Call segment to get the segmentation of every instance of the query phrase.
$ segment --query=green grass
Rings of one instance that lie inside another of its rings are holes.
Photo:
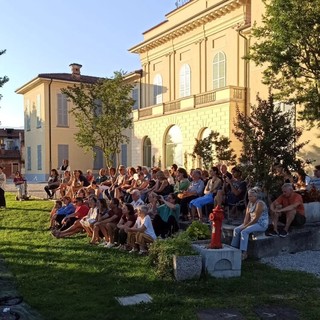
[[[23,295],[25,301],[40,312],[45,319],[115,319],[160,319],[164,320],[195,319],[197,310],[208,308],[237,308],[246,319],[258,319],[253,310],[257,306],[267,305],[292,307],[299,311],[302,319],[320,319],[320,280],[312,275],[296,272],[280,271],[251,260],[244,262],[241,277],[230,279],[217,279],[204,277],[198,281],[177,282],[170,278],[164,279],[157,278],[153,269],[149,266],[147,257],[132,256],[127,253],[88,245],[89,239],[82,235],[67,239],[55,239],[45,229],[48,225],[49,212],[53,204],[49,201],[35,201],[15,202],[13,194],[7,194],[7,211],[0,211],[0,253],[4,258],[10,270],[15,276],[19,292]],[[120,306],[114,297],[137,294],[138,293],[147,293],[152,296],[154,303],[130,307]]]

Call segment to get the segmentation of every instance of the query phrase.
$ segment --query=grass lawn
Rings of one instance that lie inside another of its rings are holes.
[[[204,277],[199,281],[176,282],[172,279],[159,279],[155,274],[153,268],[149,266],[147,257],[134,256],[112,249],[107,249],[88,245],[89,239],[82,235],[66,239],[54,239],[47,230],[49,212],[54,202],[48,201],[30,201],[20,202],[14,201],[14,194],[7,194],[7,211],[0,211],[0,255],[4,257],[9,268],[16,278],[18,288],[25,301],[40,312],[45,319],[69,320],[74,319],[159,319],[163,320],[196,319],[196,312],[201,309],[212,308],[237,308],[246,319],[259,319],[254,312],[254,307],[267,305],[292,307],[299,311],[302,319],[320,319],[320,279],[304,273],[284,271],[280,271],[251,260],[243,262],[242,277],[230,279],[217,279]],[[114,297],[132,295],[145,292],[152,296],[153,303],[136,306],[124,307],[119,305]]]

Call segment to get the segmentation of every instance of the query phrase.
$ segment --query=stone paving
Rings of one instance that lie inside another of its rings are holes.
[[[35,198],[46,199],[46,194],[44,190],[44,187],[48,184],[46,183],[28,183],[28,194],[32,197],[30,198]],[[6,185],[6,192],[16,192],[16,188],[14,184],[12,182],[8,181]]]

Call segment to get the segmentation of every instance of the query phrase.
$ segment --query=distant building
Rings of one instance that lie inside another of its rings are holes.
[[[80,71],[81,65],[75,63],[70,65],[71,69],[71,73],[48,73],[40,74],[35,78],[16,90],[16,93],[23,94],[24,98],[26,165],[25,174],[28,180],[41,181],[46,181],[50,172],[51,168],[57,168],[61,166],[63,159],[68,159],[72,169],[97,169],[104,165],[100,155],[94,160],[92,154],[84,154],[83,150],[79,148],[74,140],[74,135],[77,131],[77,129],[74,118],[69,112],[72,107],[72,102],[67,101],[67,97],[61,93],[61,89],[81,82],[88,83],[95,83],[99,78],[97,77],[81,75]]]
[[[4,172],[8,178],[12,178],[16,171],[24,171],[24,129],[4,128],[0,130],[0,165],[4,167]]]

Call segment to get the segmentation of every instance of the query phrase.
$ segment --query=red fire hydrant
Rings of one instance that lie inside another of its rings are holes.
[[[209,217],[210,221],[212,221],[212,233],[211,242],[209,246],[210,249],[218,249],[222,248],[221,239],[222,222],[224,218],[224,212],[221,206],[217,205],[210,214]]]

